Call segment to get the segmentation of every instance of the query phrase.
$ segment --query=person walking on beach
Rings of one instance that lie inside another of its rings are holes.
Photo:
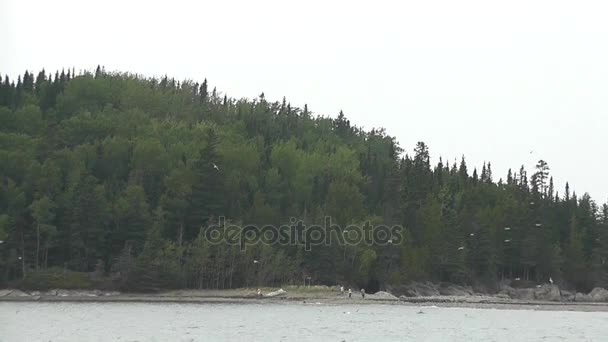
[[[352,296],[352,291],[349,287],[348,292],[349,300]]]
[[[363,287],[360,291],[363,299],[365,298],[365,290]]]
[[[340,286],[340,289],[341,295],[344,295],[344,286]]]

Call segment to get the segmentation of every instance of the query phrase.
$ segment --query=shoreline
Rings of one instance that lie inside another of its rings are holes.
[[[45,295],[32,295],[24,293],[12,296],[8,295],[0,296],[0,302],[81,303],[158,303],[181,304],[299,304],[322,305],[368,305],[372,304],[391,305],[398,305],[428,308],[438,307],[445,308],[465,308],[488,309],[559,311],[598,312],[608,312],[608,303],[588,302],[568,302],[526,301],[480,296],[466,296],[454,297],[448,296],[426,297],[375,298],[368,294],[364,300],[358,296],[350,299],[344,296],[333,294],[310,293],[302,294],[291,294],[274,297],[257,297],[249,295],[244,295],[238,290],[224,290],[222,291],[187,291],[187,293],[163,293],[159,294],[123,293],[112,295]]]

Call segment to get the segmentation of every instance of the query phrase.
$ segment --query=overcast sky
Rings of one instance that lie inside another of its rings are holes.
[[[342,109],[352,123],[366,128],[385,127],[409,153],[418,140],[428,143],[434,163],[441,156],[452,161],[464,154],[471,170],[491,160],[495,179],[506,176],[507,170],[525,164],[530,174],[537,159],[547,160],[561,194],[566,180],[580,195],[587,191],[601,204],[608,199],[607,155],[608,107],[608,1],[459,0],[431,1],[290,1],[286,0],[172,1],[1,0],[0,9],[0,73],[14,75],[29,70],[68,68],[93,69],[100,63],[108,70],[131,71],[151,76],[164,74],[201,81],[206,77],[213,86],[233,97],[255,97],[263,91],[268,99],[281,100],[284,95],[294,105],[303,106],[306,102],[315,113],[334,116]]]

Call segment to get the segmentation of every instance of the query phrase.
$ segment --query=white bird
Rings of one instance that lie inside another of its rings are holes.
[[[393,242],[392,239],[388,239],[390,240],[386,241],[390,244],[394,243]]]
[[[504,240],[505,243],[509,243],[512,241],[509,239]]]
[[[464,250],[464,246],[462,246],[458,248],[459,252],[461,250]]]
[[[509,227],[505,227],[504,229],[505,231],[509,231],[512,229]]]
[[[0,244],[4,243],[4,241],[2,240],[0,240]]]
[[[474,233],[470,233],[471,238],[472,237],[476,235]]]
[[[253,263],[256,264],[260,261],[257,260],[253,260]]]
[[[219,171],[219,167],[214,163],[212,163],[214,169],[218,171]]]
[[[549,280],[549,281],[552,285],[554,283],[552,277],[550,277]]]
[[[543,225],[540,223],[536,223],[535,225],[536,227],[540,227]]]

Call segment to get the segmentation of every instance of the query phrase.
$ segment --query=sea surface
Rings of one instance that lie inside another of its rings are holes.
[[[66,303],[0,302],[0,341],[165,341],[414,341],[608,341],[608,312],[585,312],[450,308],[419,306],[368,304],[329,305],[317,303],[211,304],[139,303]]]

